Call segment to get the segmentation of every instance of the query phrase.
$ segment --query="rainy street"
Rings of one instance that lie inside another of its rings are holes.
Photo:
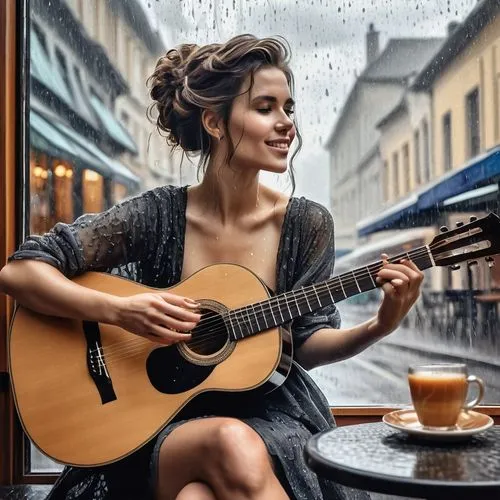
[[[477,342],[473,341],[472,346],[456,343],[452,346],[433,340],[421,340],[427,337],[413,328],[401,327],[386,339],[373,345],[362,353],[348,360],[315,369],[311,374],[325,394],[330,404],[336,406],[402,405],[409,404],[410,398],[406,377],[408,365],[442,362],[465,362],[471,374],[481,377],[486,385],[485,399],[482,404],[496,404],[500,399],[500,357],[492,355],[488,356],[486,348],[476,348]],[[369,313],[358,306],[339,304],[342,317],[342,327],[348,327],[370,317]]]

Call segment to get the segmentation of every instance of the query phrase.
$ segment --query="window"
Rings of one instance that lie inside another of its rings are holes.
[[[466,104],[467,150],[468,157],[471,158],[479,154],[480,150],[480,119],[479,96],[479,89],[476,88],[466,96]]]
[[[418,129],[414,131],[414,161],[415,177],[417,186],[421,184],[422,182],[421,162],[420,159],[420,147],[421,149],[420,140],[420,132]]]
[[[83,172],[83,184],[82,182],[83,190],[82,194],[83,206],[83,213],[97,213],[101,212],[105,209],[104,186],[104,181],[103,177],[93,170],[85,169]]]
[[[490,48],[499,41],[485,36],[480,22],[462,41],[465,48],[458,58],[451,54],[444,81],[440,72],[432,74],[443,93],[425,89],[430,105],[415,98],[416,113],[408,110],[412,127],[398,130],[395,139],[384,135],[385,147],[373,174],[359,169],[359,162],[371,153],[380,135],[375,125],[392,111],[402,95],[413,91],[402,82],[391,79],[390,91],[383,71],[408,71],[409,80],[418,79],[421,68],[432,67],[432,54],[438,54],[443,40],[435,40],[436,33],[444,35],[448,21],[458,18],[466,24],[469,15],[489,2],[450,0],[448,9],[434,9],[421,0],[417,0],[418,10],[396,0],[377,3],[377,9],[371,9],[369,2],[313,2],[309,7],[315,21],[307,25],[301,2],[286,1],[286,10],[279,8],[282,2],[217,0],[211,3],[187,0],[181,2],[70,0],[84,27],[101,27],[87,30],[84,38],[74,38],[81,26],[66,19],[66,0],[54,1],[32,1],[25,17],[33,21],[33,31],[51,57],[51,68],[61,74],[77,99],[81,87],[90,98],[90,82],[104,103],[114,103],[138,141],[142,156],[128,155],[103,130],[102,123],[50,99],[50,88],[40,86],[35,77],[27,91],[32,108],[44,106],[54,122],[87,139],[77,149],[67,135],[37,137],[33,127],[27,128],[38,146],[29,159],[25,188],[26,228],[22,219],[14,220],[16,233],[41,233],[54,225],[56,219],[70,221],[85,211],[98,211],[123,198],[171,181],[194,185],[196,168],[183,155],[171,156],[164,137],[159,137],[154,160],[170,168],[143,169],[135,158],[144,158],[146,126],[140,117],[146,106],[130,95],[145,95],[145,67],[151,68],[167,50],[182,42],[208,43],[226,40],[236,33],[284,33],[290,43],[299,128],[305,143],[294,161],[297,184],[295,196],[306,196],[327,206],[330,196],[337,200],[335,247],[364,256],[352,268],[378,259],[379,255],[368,255],[369,244],[390,241],[389,236],[407,237],[407,230],[421,224],[431,231],[443,224],[454,227],[454,215],[441,209],[438,221],[433,215],[405,214],[400,196],[425,188],[426,182],[441,182],[443,171],[465,166],[464,156],[493,145],[490,137],[500,142],[499,73],[498,46],[495,57]],[[450,337],[446,322],[447,300],[440,268],[427,271],[425,283],[442,301],[431,301],[440,325],[430,327],[428,309],[412,309],[406,327],[351,359],[312,371],[332,406],[363,406],[408,404],[403,372],[411,362],[427,360],[429,352],[457,352],[464,344],[468,353],[480,359],[484,345],[490,355],[495,345],[489,344],[482,328]],[[349,328],[368,314],[375,315],[380,297],[375,293],[339,303],[343,325]],[[478,65],[470,49],[479,39],[484,46],[484,87],[465,101],[473,86],[457,76],[463,65]],[[370,56],[383,55],[382,64],[371,65],[372,79],[364,50],[370,15],[384,42]],[[495,390],[499,369],[489,366],[483,375],[488,386],[485,403],[500,404],[500,391]],[[33,450],[22,471],[57,471],[57,467]],[[359,236],[362,219],[389,221],[364,237]],[[271,175],[268,181],[288,195],[287,176]],[[338,160],[329,169],[324,146],[338,128],[329,154]],[[107,16],[92,20],[97,3],[110,6]],[[495,288],[486,278],[473,283],[475,290]],[[467,289],[467,282],[455,279],[452,287]],[[19,163],[7,172],[12,179],[20,169]],[[0,181],[0,205],[6,200]],[[133,16],[136,5],[146,15]],[[391,255],[399,253],[396,247],[384,249]],[[492,76],[496,82],[496,98],[492,93]],[[382,206],[380,193],[392,206]],[[22,22],[13,30],[22,35]],[[418,245],[424,242],[406,241],[404,245]],[[474,114],[481,118],[474,130]],[[15,59],[13,52],[1,61]],[[401,38],[409,40],[403,44],[393,42]],[[406,46],[404,54],[399,53],[400,45]],[[133,47],[141,47],[140,58]],[[494,129],[493,109],[498,122]],[[76,39],[85,45],[74,47]],[[2,14],[6,1],[0,1]],[[5,345],[5,330],[0,340]]]
[[[386,159],[383,163],[383,195],[384,201],[388,201],[388,200],[390,196],[389,184],[390,180],[389,171],[389,164],[387,160]]]
[[[443,146],[443,163],[445,171],[451,170],[453,165],[452,160],[452,135],[451,112],[444,115],[442,122]]]
[[[410,189],[411,181],[410,174],[410,166],[409,149],[409,145],[407,142],[403,147],[402,151],[403,159],[403,173],[405,184],[405,194],[409,193]]]
[[[424,167],[423,182],[428,182],[431,176],[430,173],[430,151],[429,130],[428,121],[424,119],[422,123],[423,145]]]
[[[399,181],[399,156],[398,152],[394,152],[393,155],[393,193],[395,198],[399,197],[400,190]]]

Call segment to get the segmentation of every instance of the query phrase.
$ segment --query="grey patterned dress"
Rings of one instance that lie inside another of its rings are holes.
[[[262,437],[273,460],[277,476],[291,499],[356,499],[369,498],[365,493],[343,488],[331,482],[319,478],[306,467],[302,453],[305,442],[313,434],[335,425],[325,397],[304,369],[295,361],[290,374],[282,387],[265,396],[246,393],[237,395],[209,394],[201,395],[192,402],[148,444],[132,455],[111,465],[88,469],[66,468],[49,496],[50,500],[133,499],[152,499],[157,470],[158,450],[163,440],[173,429],[188,419],[214,415],[236,417],[248,424]],[[151,190],[124,202],[100,214],[84,215],[71,225],[59,223],[46,235],[29,237],[10,259],[35,259],[49,263],[69,277],[91,270],[116,273],[152,287],[169,287],[179,282],[182,270],[186,218],[187,188],[167,186]],[[323,206],[303,198],[291,198],[286,210],[277,259],[277,294],[331,277],[334,260],[334,234],[332,217]],[[315,331],[324,327],[339,327],[340,319],[337,309],[332,305],[297,319],[291,327],[295,349]]]

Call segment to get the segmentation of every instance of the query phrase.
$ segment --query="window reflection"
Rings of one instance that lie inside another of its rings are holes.
[[[104,180],[102,176],[91,170],[87,169],[83,171],[83,213],[98,213],[104,210],[105,206],[104,199]]]

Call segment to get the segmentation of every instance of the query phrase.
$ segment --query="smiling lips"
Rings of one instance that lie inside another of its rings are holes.
[[[289,139],[279,139],[281,140],[267,141],[266,140],[266,144],[271,148],[275,150],[279,150],[282,153],[288,153],[289,146],[290,142]]]

